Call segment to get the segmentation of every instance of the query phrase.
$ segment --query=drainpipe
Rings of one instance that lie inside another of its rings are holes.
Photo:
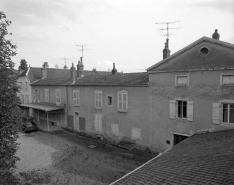
[[[47,114],[47,127],[49,133],[49,125],[48,116],[48,112],[46,112]]]

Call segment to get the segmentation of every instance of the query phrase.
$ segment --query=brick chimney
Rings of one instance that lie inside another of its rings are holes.
[[[70,69],[71,76],[71,80],[72,84],[74,84],[76,80],[76,76],[74,64],[72,62],[72,67]]]
[[[77,78],[80,78],[84,76],[84,67],[82,59],[82,57],[80,57],[80,61],[78,61],[77,70]]]
[[[219,34],[217,29],[215,29],[215,31],[212,36],[213,39],[215,39],[219,40],[220,36],[220,34]]]
[[[166,39],[165,48],[163,50],[163,59],[164,59],[170,56],[169,43],[169,39]]]
[[[44,64],[42,66],[42,79],[47,78],[47,68],[49,68],[48,62],[44,62]]]
[[[115,63],[113,63],[113,67],[112,72],[113,75],[117,73],[117,69],[115,67]]]

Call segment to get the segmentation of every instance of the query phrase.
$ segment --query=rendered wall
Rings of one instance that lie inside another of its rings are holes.
[[[234,70],[227,70],[225,71],[210,71],[182,73],[155,73],[149,75],[150,81],[150,92],[152,108],[152,146],[155,150],[162,151],[168,149],[172,143],[168,147],[167,141],[171,141],[172,137],[172,133],[178,133],[183,134],[190,135],[196,132],[197,130],[223,127],[223,126],[212,124],[212,116],[213,104],[222,100],[234,100],[234,86],[220,86],[220,74],[230,73],[234,74]],[[177,99],[178,98],[183,98],[193,102],[193,121],[189,121],[182,119],[171,119],[169,115],[169,101]],[[175,75],[180,75],[182,74],[189,74],[189,85],[181,87],[179,86],[175,86]]]

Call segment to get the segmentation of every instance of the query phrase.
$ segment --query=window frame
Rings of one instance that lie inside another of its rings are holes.
[[[107,95],[107,105],[109,107],[113,107],[113,95]],[[108,104],[109,103],[109,99],[108,98],[111,97],[111,104]]]
[[[118,91],[117,94],[117,110],[120,112],[127,112],[128,110],[128,92],[125,90],[121,90],[123,91]],[[123,95],[126,95],[126,110],[123,109],[124,106]],[[122,101],[121,100],[120,102],[119,96],[120,94],[122,97]],[[119,107],[120,103],[121,102],[122,102],[121,104],[123,105],[121,105],[122,109]]]
[[[223,86],[234,86],[234,83],[230,84],[223,84],[223,76],[234,76],[234,74],[232,73],[224,73],[220,74],[220,85]]]
[[[73,105],[75,106],[79,106],[80,104],[80,90],[76,89],[74,90],[73,91]],[[76,94],[76,98],[74,98],[74,94]],[[75,104],[75,102],[76,102],[76,103]]]
[[[189,84],[189,74],[186,74],[182,75],[175,75],[175,86],[188,86]],[[178,77],[187,77],[187,84],[178,84]]]
[[[50,92],[49,94],[49,89],[44,89],[44,102],[50,103],[49,102],[50,97],[49,99]]]
[[[95,109],[102,109],[103,107],[103,97],[102,90],[94,90],[94,105]],[[96,100],[98,102],[96,105]],[[96,95],[97,93],[97,97]],[[99,95],[100,93],[100,97]],[[97,105],[99,106],[96,106]]]
[[[56,105],[61,105],[61,90],[60,89],[56,89],[55,92],[55,97],[56,103],[55,101]],[[59,97],[57,93],[57,92],[59,92]],[[60,101],[57,101],[58,100]]]
[[[177,119],[191,121],[191,122],[194,121],[194,113],[193,109],[194,105],[193,101],[188,100],[186,97],[186,99],[180,98],[176,98],[178,99],[170,100],[169,101],[169,114],[171,119]],[[178,117],[178,110],[179,106],[178,102],[181,102],[179,101],[183,102],[187,102],[186,105],[186,118],[184,117]]]
[[[40,103],[40,89],[39,88],[35,88],[34,90],[33,101],[35,103]]]
[[[234,102],[229,101],[231,102],[229,102],[224,101],[220,102],[221,107],[220,105],[221,111],[221,123],[225,125],[233,125],[234,127],[234,121],[232,124],[230,121],[230,104],[233,104],[234,106]],[[226,104],[228,105],[228,109],[226,110],[228,110],[227,115],[227,122],[224,122],[224,109],[223,105]]]

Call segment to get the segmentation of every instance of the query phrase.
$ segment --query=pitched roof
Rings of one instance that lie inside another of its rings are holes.
[[[234,49],[234,44],[233,44],[226,42],[215,39],[209,38],[204,36],[204,37],[201,38],[187,46],[173,54],[163,60],[146,69],[148,71],[150,71],[166,63],[172,59],[180,55],[186,51],[190,49],[195,46],[204,41],[218,45],[233,49]]]
[[[110,185],[126,185],[130,184],[139,185],[146,184],[150,185],[163,184],[179,184],[183,185],[192,184],[233,184],[234,182],[234,130],[227,130],[196,134],[178,144],[171,149],[142,167]]]
[[[61,78],[66,78],[70,77],[70,70],[68,69],[61,69],[51,68],[47,68],[47,77],[48,79]],[[22,72],[19,76],[19,77],[24,76],[26,76],[28,72],[28,77],[31,83],[35,82],[37,80],[42,78],[42,74],[41,69],[43,68],[39,68],[31,67],[29,69]],[[94,71],[84,70],[84,75],[94,75],[107,74],[111,74],[111,72],[99,71]]]
[[[94,85],[109,86],[148,86],[149,79],[148,75],[149,74],[145,72],[143,73],[127,73],[111,75],[91,75],[85,76],[76,80],[75,84],[71,84],[70,78],[64,78],[48,79],[50,78],[42,79],[37,81],[33,84],[31,85],[81,85],[90,86]]]

